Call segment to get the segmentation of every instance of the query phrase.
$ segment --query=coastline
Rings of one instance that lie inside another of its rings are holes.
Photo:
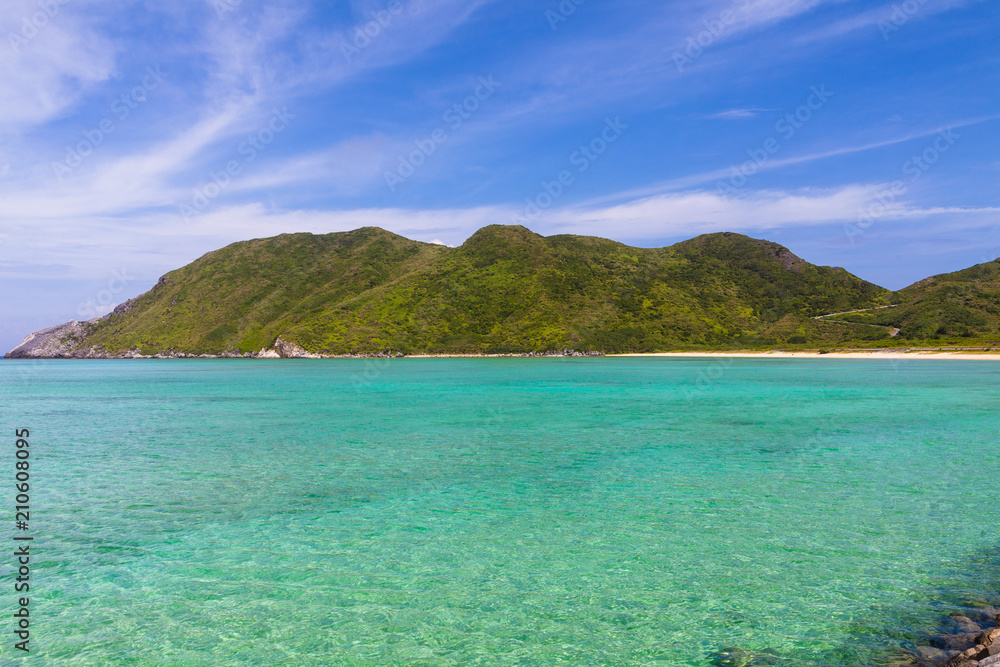
[[[733,358],[756,359],[831,359],[936,360],[1000,361],[1000,347],[988,351],[936,350],[928,349],[892,351],[878,349],[822,352],[817,350],[805,351],[772,350],[756,351],[701,351],[634,353],[604,353],[589,351],[548,351],[544,352],[476,354],[472,353],[406,354],[395,352],[350,354],[338,355],[309,353],[304,350],[266,350],[255,353],[194,354],[166,352],[146,356],[135,350],[122,354],[112,354],[90,351],[84,354],[28,355],[21,356],[5,355],[3,360],[89,360],[108,359],[112,360],[191,359],[302,359],[326,360],[347,359],[473,359],[500,358],[568,358],[597,357],[620,358]]]
[[[906,359],[928,359],[1000,360],[1000,347],[995,346],[996,341],[983,341],[985,345],[961,347],[954,344],[937,347],[848,348],[702,350],[637,353],[607,353],[593,350],[559,349],[511,353],[429,353],[409,354],[390,348],[374,352],[359,352],[335,354],[313,352],[294,342],[278,337],[272,345],[256,351],[229,350],[215,354],[183,352],[168,348],[152,354],[144,354],[136,347],[123,352],[110,352],[101,345],[85,346],[86,331],[82,323],[72,321],[65,324],[34,332],[25,337],[19,345],[4,355],[4,359],[176,359],[202,358],[301,359],[472,358],[601,357],[662,357],[789,358]]]
[[[673,352],[651,353],[627,353],[607,356],[626,357],[706,357],[743,358],[796,358],[871,359],[905,360],[918,359],[1000,360],[1000,349],[994,352],[945,350],[939,351],[922,349],[911,351],[885,351],[881,350],[824,352],[814,351],[783,351],[779,350],[765,351],[721,352]]]

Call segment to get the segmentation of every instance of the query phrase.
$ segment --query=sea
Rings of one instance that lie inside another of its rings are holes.
[[[1000,464],[1000,362],[966,360],[774,359],[611,357],[309,360],[111,360],[0,361],[0,500],[7,508],[0,655],[2,664],[187,666],[604,665],[864,667],[898,662],[951,612],[1000,600],[997,499]],[[30,463],[30,521],[14,524],[16,461]],[[30,537],[30,593],[15,592],[15,537]],[[29,597],[30,657],[16,647],[18,598]],[[16,432],[27,429],[29,459],[17,459]]]

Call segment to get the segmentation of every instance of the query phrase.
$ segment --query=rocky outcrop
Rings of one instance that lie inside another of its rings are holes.
[[[604,353],[595,351],[581,351],[566,349],[560,350],[522,353],[509,355],[506,356],[529,357],[593,357],[604,356]]]
[[[913,660],[900,667],[1000,667],[1000,607],[986,607],[977,609],[971,609],[963,613],[952,614],[942,626],[942,632],[929,638],[929,646],[919,647],[913,651]]]
[[[35,332],[26,337],[18,346],[6,354],[4,358],[17,359],[172,359],[197,358],[316,359],[334,359],[402,358],[408,355],[401,352],[388,350],[372,353],[358,353],[338,355],[318,354],[310,352],[298,344],[279,337],[272,348],[264,348],[256,352],[243,352],[233,349],[217,354],[200,354],[180,352],[173,349],[163,350],[154,354],[143,354],[141,350],[133,348],[123,352],[110,352],[100,346],[87,346],[88,325],[96,320],[88,322],[71,322]],[[555,350],[497,355],[448,355],[469,357],[488,356],[529,357],[581,357],[604,356],[600,351]],[[117,307],[115,312],[127,312],[132,306],[132,302],[126,302]]]
[[[274,349],[281,358],[321,358],[320,355],[312,354],[296,343],[286,341],[279,337],[275,343]]]
[[[19,345],[5,355],[5,358],[18,359],[49,358],[71,358],[79,356],[79,349],[85,336],[85,326],[79,322],[71,321],[64,324],[34,332],[23,339]]]
[[[130,299],[118,305],[113,309],[112,314],[122,314],[130,312],[134,307],[138,297]],[[106,315],[100,319],[105,319],[109,317],[109,315]]]
[[[963,609],[963,613],[954,613],[942,623],[938,633],[928,637],[927,642],[931,644],[917,647],[910,645],[905,651],[909,656],[907,660],[893,662],[889,660],[881,664],[891,664],[895,667],[1000,667],[1000,606]],[[778,665],[794,665],[794,661],[782,656],[772,648],[758,651],[736,647],[728,647],[710,654],[709,659],[714,667],[754,667]]]

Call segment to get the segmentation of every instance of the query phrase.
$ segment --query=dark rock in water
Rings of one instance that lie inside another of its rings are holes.
[[[977,623],[967,616],[962,614],[954,614],[949,617],[948,630],[954,630],[953,634],[963,633],[980,632],[983,628]]]
[[[994,606],[985,606],[975,609],[969,610],[966,615],[976,622],[982,625],[994,626],[1000,623],[1000,607]]]
[[[729,647],[710,655],[713,665],[720,667],[754,667],[766,665],[777,665],[786,664],[787,660],[768,650],[761,652],[734,647]]]
[[[952,613],[940,626],[940,634],[930,637],[930,647],[903,647],[916,660],[905,667],[1000,667],[1000,618],[1000,607],[990,604],[994,600],[979,599],[966,601],[961,612]]]
[[[929,643],[933,647],[948,650],[963,650],[975,644],[977,638],[979,634],[978,632],[963,632],[965,633],[937,635],[931,638]]]
[[[920,660],[919,664],[944,664],[951,656],[953,652],[937,648],[926,646],[915,648],[915,655]]]

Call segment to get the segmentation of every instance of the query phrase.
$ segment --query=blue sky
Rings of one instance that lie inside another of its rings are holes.
[[[323,233],[374,224],[415,239],[457,245],[484,224],[519,222],[542,234],[589,233],[645,247],[662,246],[705,232],[736,231],[782,243],[813,263],[839,266],[889,288],[1000,257],[1000,4],[986,0],[909,0],[898,2],[835,0],[674,0],[615,2],[604,0],[387,0],[340,2],[5,0],[0,28],[0,266],[3,277],[0,346],[9,350],[29,331],[73,319],[86,320],[151,287],[159,276],[229,242],[296,231]]]

